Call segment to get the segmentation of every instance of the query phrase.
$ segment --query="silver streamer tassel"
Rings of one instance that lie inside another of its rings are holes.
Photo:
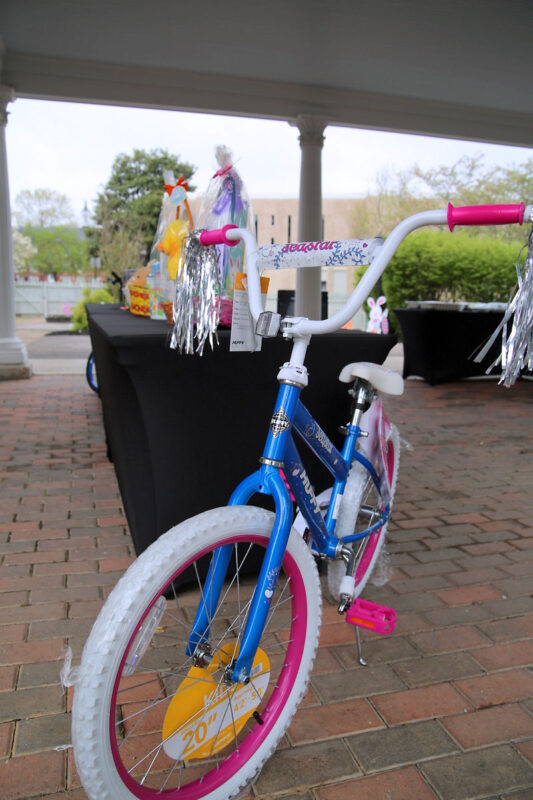
[[[476,356],[475,361],[480,362],[486,355],[501,330],[502,333],[502,352],[489,368],[487,373],[501,363],[502,371],[500,382],[508,387],[512,386],[519,377],[522,370],[526,368],[531,371],[533,367],[533,226],[528,237],[527,243],[521,251],[516,262],[517,278],[517,287],[515,295],[510,302],[502,320],[481,352]],[[527,246],[527,253],[523,266],[520,266],[520,258],[523,251]],[[511,328],[510,333],[507,329],[511,322]]]
[[[185,239],[183,264],[177,276],[173,310],[174,327],[171,336],[170,347],[186,354],[197,353],[202,356],[206,340],[213,348],[213,337],[218,341],[216,334],[220,313],[220,289],[218,265],[218,254],[215,246],[203,247],[196,231]],[[193,343],[196,338],[196,349]]]

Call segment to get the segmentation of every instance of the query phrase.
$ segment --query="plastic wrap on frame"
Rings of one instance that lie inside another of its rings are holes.
[[[379,248],[383,243],[383,239],[370,239],[368,240],[329,241],[323,241],[288,244],[277,244],[265,245],[258,248],[258,270],[275,270],[288,268],[309,267],[358,266],[370,264]]]
[[[197,233],[192,233],[185,241],[184,262],[176,283],[173,311],[174,325],[169,346],[187,354],[197,353],[201,356],[207,340],[213,348],[213,339],[217,339],[216,334],[220,312],[220,292],[218,254],[215,246],[205,247],[201,244]]]
[[[515,295],[511,300],[501,322],[479,354],[475,358],[476,363],[482,361],[489,351],[501,330],[502,336],[502,348],[501,353],[488,369],[487,374],[501,364],[502,372],[500,380],[506,387],[512,386],[520,376],[522,369],[533,370],[533,225],[526,244],[519,255],[516,262],[517,278],[517,287]],[[520,259],[524,249],[526,249],[526,255],[522,268],[520,264]]]

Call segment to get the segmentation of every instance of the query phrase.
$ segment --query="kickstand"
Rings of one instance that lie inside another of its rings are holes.
[[[356,637],[358,654],[358,658],[360,665],[364,667],[369,666],[363,656],[360,636],[359,627],[355,625],[356,633]]]

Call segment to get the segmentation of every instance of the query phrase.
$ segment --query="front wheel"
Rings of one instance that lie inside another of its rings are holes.
[[[227,682],[227,669],[238,649],[262,558],[275,519],[272,513],[251,506],[217,508],[186,521],[163,535],[129,568],[106,601],[86,644],[75,690],[72,731],[76,763],[85,790],[91,800],[186,800],[231,798],[252,781],[285,732],[305,690],[318,644],[321,604],[317,568],[304,542],[292,532],[270,604],[270,610],[247,685]],[[204,595],[204,576],[217,549],[229,544],[233,555],[217,605]],[[185,654],[190,632],[199,604],[209,608],[209,629],[202,644],[203,661]]]

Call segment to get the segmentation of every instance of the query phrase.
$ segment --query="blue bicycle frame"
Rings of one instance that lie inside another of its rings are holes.
[[[384,506],[379,520],[364,531],[338,539],[334,534],[339,502],[344,491],[351,463],[355,459],[363,464],[381,495],[381,481],[372,464],[355,449],[361,431],[358,426],[348,425],[344,447],[340,453],[300,401],[300,386],[281,383],[259,469],[241,482],[230,498],[229,505],[246,505],[254,493],[272,495],[276,511],[275,523],[265,554],[235,663],[232,670],[232,681],[246,681],[267,619],[273,593],[284,555],[293,521],[294,508],[290,492],[307,522],[315,551],[324,557],[335,558],[341,545],[362,539],[381,527],[388,520],[390,505]],[[216,549],[204,584],[202,596],[188,642],[187,654],[192,656],[197,646],[208,639],[211,619],[216,609],[233,550],[232,544]],[[326,517],[322,516],[318,502],[302,463],[292,436],[293,427],[333,476],[334,483]]]

